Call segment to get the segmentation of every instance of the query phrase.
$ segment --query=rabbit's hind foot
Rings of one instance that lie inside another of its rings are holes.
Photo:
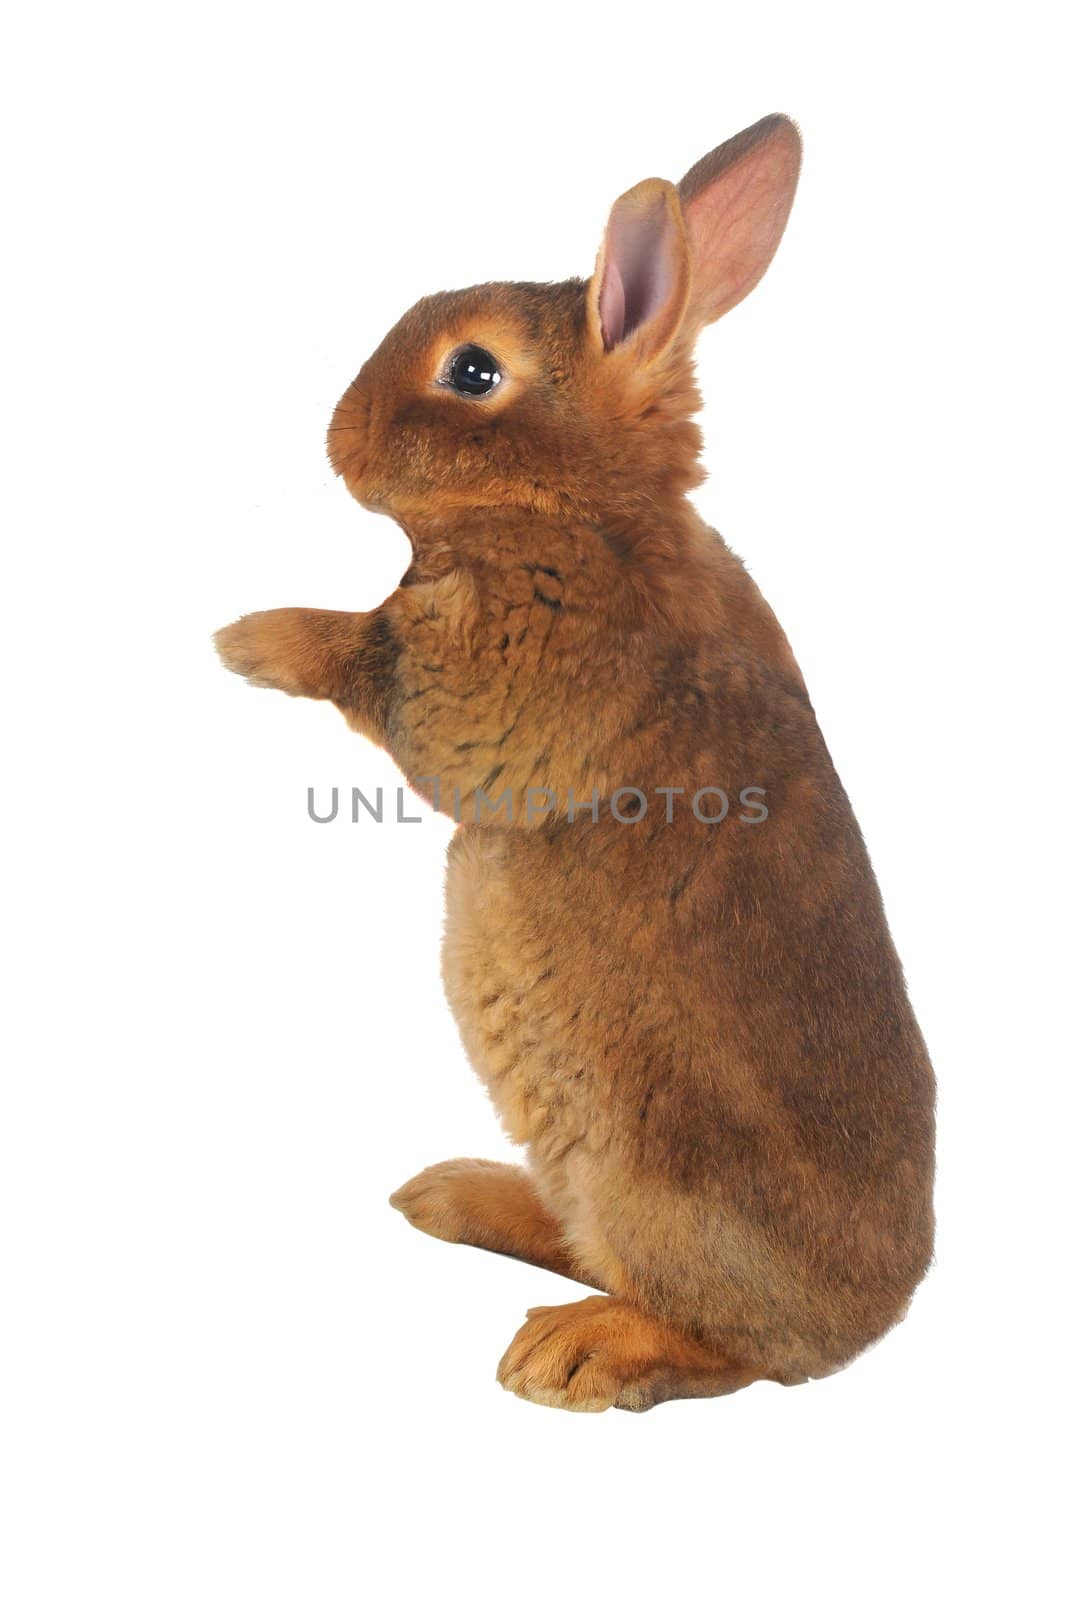
[[[641,1412],[668,1399],[726,1395],[772,1374],[743,1366],[717,1354],[671,1325],[613,1296],[596,1295],[566,1306],[533,1308],[499,1364],[497,1378],[506,1389],[522,1398],[548,1406],[576,1411],[603,1411],[610,1407]]]

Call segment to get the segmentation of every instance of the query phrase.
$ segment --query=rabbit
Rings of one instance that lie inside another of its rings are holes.
[[[687,495],[702,480],[693,353],[698,334],[748,295],[772,261],[792,204],[802,151],[795,124],[773,114],[703,157],[679,183],[647,179],[614,202],[592,279],[547,284],[498,282],[424,298],[402,317],[339,401],[327,436],[330,462],[360,504],[393,517],[411,541],[412,561],[394,594],[368,614],[290,608],[250,614],[216,635],[222,663],[253,683],[336,704],[354,730],[387,750],[415,791],[453,811],[441,971],[464,1047],[525,1165],[455,1158],[426,1169],[391,1196],[409,1223],[436,1238],[511,1255],[577,1281],[590,1296],[530,1311],[500,1361],[498,1380],[517,1397],[573,1411],[642,1410],[672,1398],[724,1395],[763,1379],[790,1386],[837,1371],[901,1319],[932,1255],[934,1083],[867,853],[785,635],[743,564],[697,514]]]

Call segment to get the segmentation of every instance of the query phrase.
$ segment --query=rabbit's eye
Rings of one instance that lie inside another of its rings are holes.
[[[472,345],[466,345],[454,355],[449,368],[448,381],[461,394],[473,396],[485,396],[501,381],[501,373],[495,358],[483,348]]]

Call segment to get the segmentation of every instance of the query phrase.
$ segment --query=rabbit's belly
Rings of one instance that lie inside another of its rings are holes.
[[[589,1086],[579,1034],[582,1007],[576,993],[573,940],[565,949],[558,919],[516,915],[514,866],[492,841],[466,841],[460,832],[450,853],[447,920],[442,965],[447,996],[473,1067],[485,1083],[510,1139],[534,1146],[541,1163],[561,1159],[573,1145],[588,1138],[590,1118]]]
[[[459,942],[461,951],[446,941],[444,960],[446,991],[471,1063],[485,1084],[510,1138],[524,1144],[536,1143],[545,1159],[585,1133],[585,1075],[578,1052],[578,1041],[570,1036],[563,1001],[545,967],[530,977],[517,975],[486,928],[483,939],[468,928]]]

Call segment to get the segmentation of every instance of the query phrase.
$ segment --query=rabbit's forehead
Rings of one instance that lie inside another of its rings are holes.
[[[466,344],[476,346],[492,355],[513,377],[534,377],[543,367],[549,353],[554,364],[559,360],[561,339],[576,323],[570,308],[558,306],[556,297],[563,286],[493,285],[471,290],[438,294],[418,303],[398,323],[381,348],[382,354],[427,378],[444,366],[451,354]]]
[[[489,352],[516,377],[531,376],[539,369],[539,346],[535,319],[522,314],[520,307],[503,306],[489,297],[442,295],[413,308],[394,329],[395,339],[387,339],[385,348],[395,346],[389,353],[405,364],[410,362],[426,379],[448,361],[448,357],[467,343]]]
[[[487,308],[481,311],[475,310],[449,320],[431,338],[427,352],[429,363],[434,370],[445,364],[456,349],[469,345],[485,350],[514,377],[533,376],[539,367],[537,344],[531,330],[523,321],[512,316]]]

